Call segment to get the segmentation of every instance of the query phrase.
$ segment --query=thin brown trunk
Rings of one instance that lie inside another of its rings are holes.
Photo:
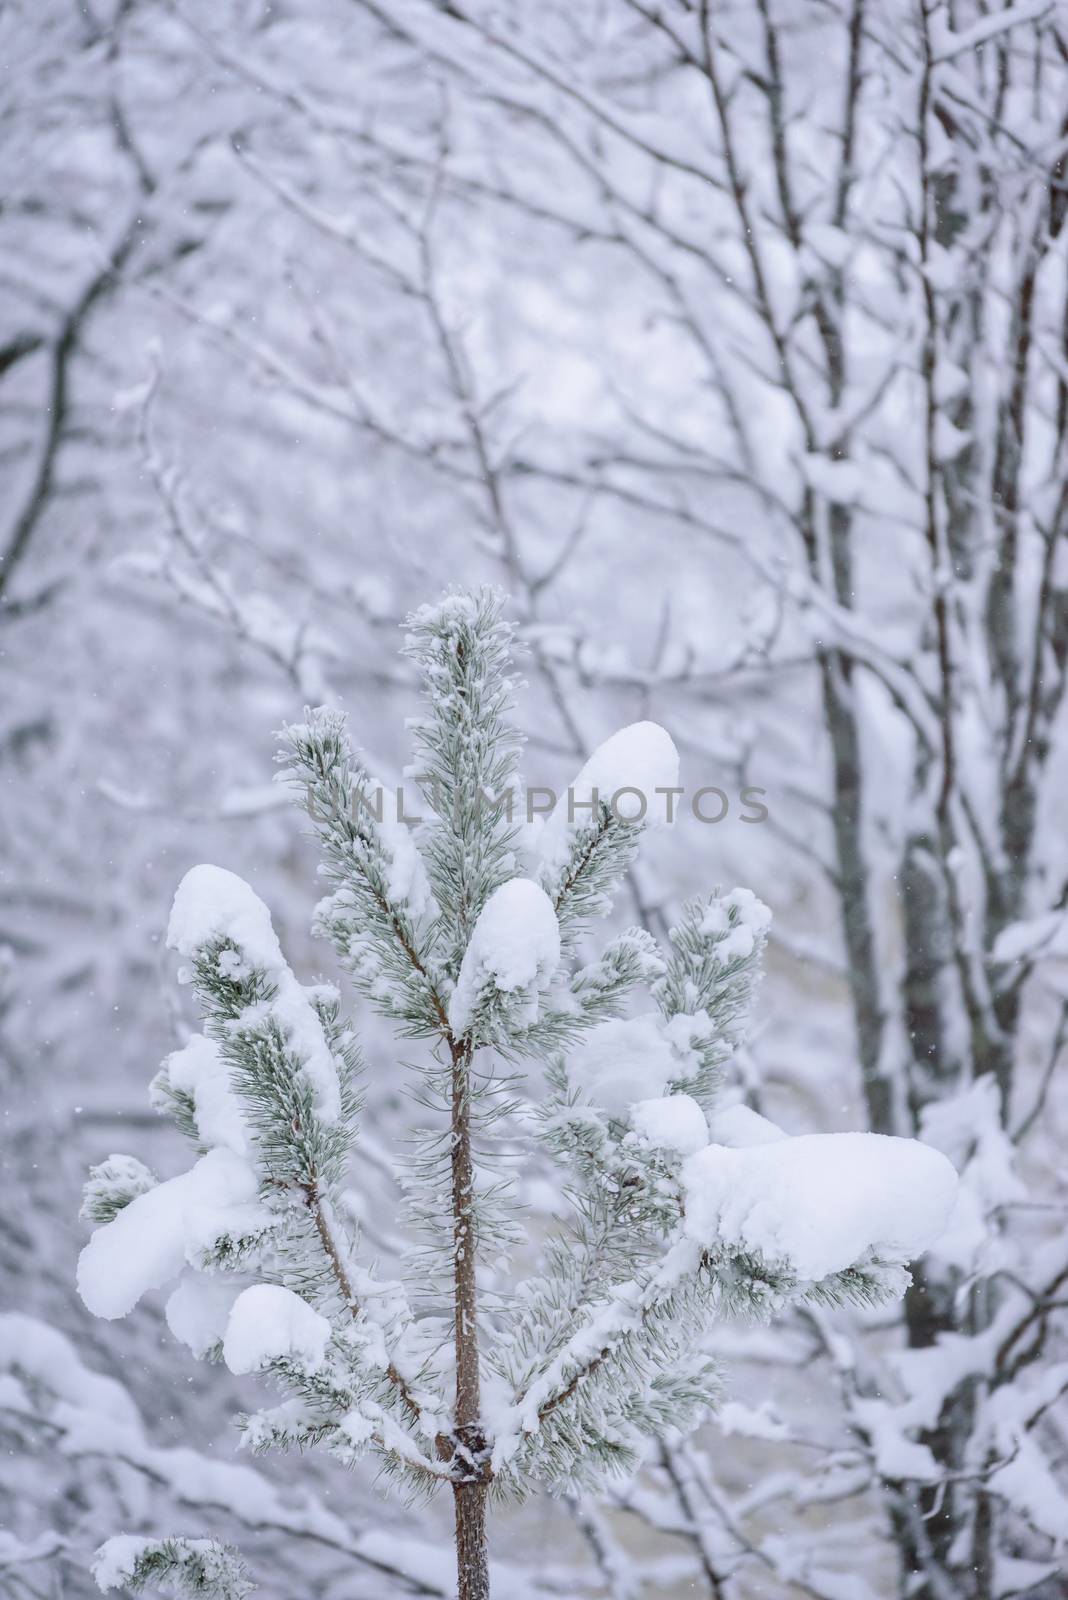
[[[453,1046],[452,1077],[452,1184],[456,1390],[455,1401],[453,1475],[459,1600],[489,1600],[488,1554],[486,1536],[486,1505],[488,1490],[488,1466],[480,1415],[481,1408],[477,1316],[476,1238],[473,1209],[474,1180],[470,1120],[470,1045]]]
[[[458,1581],[458,1600],[488,1600],[490,1596],[486,1531],[487,1483],[480,1481],[454,1484],[455,1523]]]

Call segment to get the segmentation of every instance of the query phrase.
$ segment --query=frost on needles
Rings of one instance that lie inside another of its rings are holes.
[[[695,1428],[715,1405],[720,1378],[704,1337],[717,1318],[742,1312],[767,1317],[794,1301],[871,1303],[902,1293],[907,1264],[943,1229],[954,1199],[954,1170],[928,1145],[861,1134],[790,1137],[744,1108],[717,1108],[722,1071],[744,1036],[771,915],[749,890],[700,896],[683,908],[665,949],[636,927],[591,950],[594,923],[607,912],[648,826],[643,807],[611,804],[615,791],[675,786],[679,761],[667,732],[647,722],[619,731],[589,758],[573,785],[586,806],[553,813],[524,872],[514,811],[521,743],[513,715],[512,631],[497,592],[452,593],[410,617],[404,649],[421,674],[424,707],[412,727],[426,819],[415,833],[385,815],[340,713],[320,708],[283,732],[282,772],[312,823],[328,892],[314,914],[360,995],[409,1038],[427,1041],[417,1099],[426,1112],[404,1180],[412,1245],[405,1281],[384,1280],[367,1265],[339,1195],[358,1130],[360,1054],[335,989],[301,984],[285,961],[266,908],[247,884],[218,866],[195,866],[180,883],[167,935],[199,1003],[203,1030],[166,1059],[150,1090],[153,1105],[173,1118],[196,1152],[191,1168],[162,1181],[132,1157],[112,1155],[90,1174],[84,1214],[99,1225],[80,1257],[79,1288],[88,1307],[103,1318],[125,1316],[149,1290],[167,1289],[167,1325],[194,1355],[267,1380],[277,1402],[240,1420],[242,1442],[252,1450],[319,1447],[347,1465],[371,1453],[405,1489],[454,1495],[460,1600],[488,1596],[487,1499],[595,1486],[634,1467],[658,1433]],[[96,1570],[101,1584],[225,1597],[246,1594],[249,1580],[235,1556],[208,1540],[123,1536],[103,1547]],[[573,1214],[549,1234],[523,1215],[490,1157],[489,1134],[500,1129],[556,1165]],[[515,1240],[538,1252],[539,1267],[504,1295],[484,1292]]]

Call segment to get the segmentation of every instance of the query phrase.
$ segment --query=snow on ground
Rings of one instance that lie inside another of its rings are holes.
[[[798,1136],[735,1148],[713,1144],[691,1156],[683,1166],[686,1234],[701,1245],[755,1253],[766,1262],[792,1271],[799,1279],[816,1281],[854,1265],[872,1251],[878,1259],[902,1264],[922,1254],[946,1227],[956,1196],[957,1175],[943,1154],[917,1141],[864,1133]]]
[[[560,962],[560,934],[552,904],[544,891],[528,878],[515,878],[500,886],[487,900],[475,924],[449,1005],[449,1025],[456,1036],[465,1032],[483,992],[490,986],[503,993],[531,990],[527,1021],[536,1021],[539,1005],[538,994],[547,988]]]
[[[336,1121],[340,1113],[340,1089],[336,1067],[310,999],[285,962],[266,906],[243,879],[222,868],[203,863],[187,871],[176,893],[168,926],[167,945],[189,961],[214,941],[227,940],[237,947],[241,957],[225,954],[226,971],[235,978],[254,968],[264,971],[276,992],[268,1004],[294,1052],[300,1056],[303,1070],[311,1087],[317,1112],[324,1121]]]
[[[245,1289],[234,1303],[227,1325],[223,1345],[223,1356],[228,1369],[237,1375],[259,1372],[278,1359],[294,1358],[305,1372],[313,1372],[322,1366],[331,1334],[331,1324],[295,1293],[281,1286],[258,1284]]]

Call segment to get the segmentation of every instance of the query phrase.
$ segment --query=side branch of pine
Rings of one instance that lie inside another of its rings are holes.
[[[387,919],[397,941],[415,974],[425,983],[438,1021],[443,1031],[448,1033],[448,1024],[445,1004],[423,960],[413,945],[397,915],[395,907],[369,882],[368,886],[379,908]],[[349,820],[342,810],[335,805],[331,806],[329,814],[320,813],[309,793],[305,808],[313,821],[327,822],[336,826],[348,826]],[[329,776],[329,772],[324,763],[319,759],[318,768],[320,779],[325,783]]]
[[[325,1210],[322,1197],[317,1186],[309,1186],[306,1192],[306,1204],[311,1212],[318,1237],[344,1302],[354,1319],[360,1314],[360,1305],[344,1262],[343,1255]],[[421,1420],[422,1410],[406,1380],[391,1360],[386,1367],[387,1378],[396,1391],[410,1419],[416,1424]]]

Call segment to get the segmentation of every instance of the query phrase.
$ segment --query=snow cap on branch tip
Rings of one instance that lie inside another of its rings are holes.
[[[148,1590],[201,1597],[205,1600],[243,1600],[256,1589],[243,1562],[234,1550],[214,1539],[195,1539],[176,1536],[157,1538],[133,1535],[119,1535],[107,1540],[96,1552],[91,1569],[97,1588],[105,1593],[121,1588],[138,1594]]]
[[[435,634],[455,635],[464,630],[489,629],[510,641],[515,634],[515,624],[503,616],[509,597],[502,588],[491,583],[474,587],[450,586],[436,600],[427,602],[408,613],[405,619],[404,652],[420,649],[420,639]]]
[[[719,965],[738,959],[748,959],[765,936],[772,922],[772,912],[750,889],[736,886],[726,894],[713,896],[700,922],[699,933],[716,939],[712,952]]]
[[[184,876],[175,895],[168,926],[167,946],[191,961],[213,943],[228,943],[236,948],[219,957],[219,976],[239,982],[254,971],[262,972],[275,992],[266,1004],[297,1058],[313,1095],[316,1112],[325,1123],[337,1122],[341,1111],[341,1092],[337,1068],[308,992],[297,981],[284,958],[267,907],[243,879],[231,872],[206,863],[191,868]]]
[[[473,928],[449,1005],[449,1025],[455,1035],[464,1034],[487,990],[508,995],[530,990],[522,1022],[536,1021],[539,994],[548,988],[560,962],[560,936],[556,916],[548,896],[533,881],[519,877],[502,884],[489,896]]]
[[[923,1254],[948,1225],[959,1181],[952,1165],[942,1154],[920,1141],[866,1133],[791,1136],[733,1147],[711,1144],[684,1163],[685,1234],[705,1248],[752,1255],[803,1280],[815,1282],[853,1267],[872,1255],[881,1262],[904,1264]]]
[[[323,1365],[332,1330],[329,1321],[295,1293],[278,1285],[260,1284],[247,1288],[238,1296],[230,1312],[223,1341],[223,1358],[230,1371],[236,1375],[255,1373],[282,1359],[293,1359],[305,1372],[314,1373]]]
[[[282,953],[266,906],[244,880],[226,869],[205,863],[193,867],[186,872],[175,894],[167,929],[167,947],[176,950],[184,959],[191,959],[206,945],[217,939],[227,939],[239,947],[251,964],[270,972],[284,964]]]
[[[558,871],[566,862],[572,835],[592,821],[590,806],[595,794],[598,801],[610,806],[619,820],[643,827],[674,813],[658,796],[660,791],[678,789],[679,754],[668,732],[656,722],[642,721],[621,728],[599,745],[585,762],[566,794],[557,803],[542,829],[538,850],[544,875]]]
[[[630,1109],[631,1128],[638,1141],[657,1149],[668,1150],[689,1157],[709,1143],[709,1131],[702,1108],[691,1096],[684,1094],[671,1094],[666,1096],[635,1102]]]
[[[158,1180],[154,1173],[136,1158],[123,1154],[112,1154],[105,1161],[90,1168],[89,1177],[83,1189],[83,1202],[79,1214],[84,1219],[99,1223],[109,1222],[134,1199],[157,1185]]]

